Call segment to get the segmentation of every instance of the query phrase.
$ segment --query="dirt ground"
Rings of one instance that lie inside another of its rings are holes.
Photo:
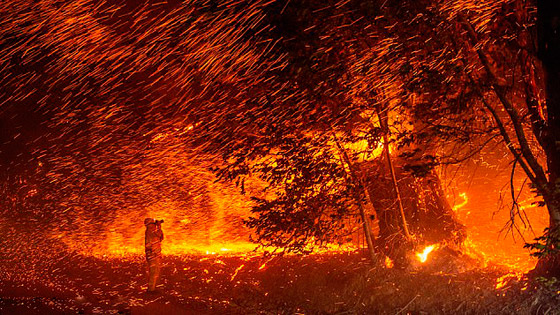
[[[359,253],[347,253],[267,258],[260,256],[166,256],[163,263],[161,284],[155,294],[146,293],[146,268],[144,258],[139,256],[120,259],[99,259],[76,254],[62,253],[55,257],[35,260],[31,258],[24,263],[7,259],[0,260],[0,314],[514,314],[560,314],[560,296],[554,281],[528,282],[513,276],[501,289],[495,289],[497,280],[511,271],[496,266],[459,268],[438,264],[437,253],[432,264],[407,270],[388,269],[382,266],[373,266]]]

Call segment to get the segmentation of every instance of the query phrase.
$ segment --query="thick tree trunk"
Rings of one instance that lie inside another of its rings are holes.
[[[407,223],[411,234],[415,235],[415,241],[427,244],[434,244],[443,242],[450,243],[461,243],[465,238],[464,226],[457,221],[454,213],[447,201],[437,174],[430,172],[425,177],[415,177],[411,174],[403,170],[404,160],[393,157],[395,174],[399,181],[399,186],[401,195],[403,211],[407,219]],[[381,157],[376,160],[362,163],[361,170],[366,173],[365,184],[371,196],[373,205],[378,213],[379,235],[377,244],[384,253],[392,259],[396,266],[403,266],[407,264],[406,252],[412,250],[412,245],[402,232],[402,219],[394,193],[393,182],[387,166]]]
[[[545,197],[550,217],[550,228],[556,228],[560,227],[560,64],[560,60],[555,60],[553,64],[545,66],[546,78],[546,93],[548,121],[549,130],[548,137],[548,145],[544,147],[547,157],[548,179],[548,192]],[[560,50],[557,46],[556,55],[556,59],[560,59]],[[557,36],[560,35],[560,29],[557,29]],[[560,25],[560,16],[557,16],[558,22]]]
[[[548,184],[543,195],[550,217],[549,229],[552,231],[550,236],[554,237],[552,248],[558,249],[556,245],[558,241],[560,228],[560,0],[537,0],[538,15],[537,19],[538,35],[538,49],[539,57],[542,61],[545,74],[545,85],[548,130],[543,148],[546,152],[548,173]],[[543,257],[537,266],[536,271],[541,274],[560,275],[560,254]]]
[[[547,136],[548,138],[544,147],[547,155],[547,161],[549,180],[548,202],[552,202],[549,211],[551,215],[551,225],[560,225],[560,210],[557,205],[560,201],[557,197],[560,197],[560,101],[560,1],[554,0],[538,0],[538,26],[539,56],[542,61],[545,73],[545,83],[548,131]]]

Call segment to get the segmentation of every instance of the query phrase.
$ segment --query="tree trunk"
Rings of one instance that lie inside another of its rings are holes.
[[[547,206],[550,217],[549,230],[553,239],[552,248],[558,249],[554,243],[558,243],[560,224],[560,0],[537,0],[538,53],[543,65],[545,76],[545,86],[548,130],[544,147],[547,156],[548,178],[548,186],[542,195]],[[545,257],[539,261],[536,272],[556,275],[560,275],[560,255],[556,254]]]
[[[401,218],[404,235],[410,242],[412,238],[409,231],[400,193],[394,167],[392,161],[390,154],[388,136],[389,129],[388,126],[388,116],[386,111],[382,112],[377,109],[378,118],[380,122],[381,127],[383,131],[383,139],[384,151],[391,177],[396,200],[399,208],[399,211]]]
[[[374,238],[371,226],[369,215],[361,197],[361,192],[356,191],[355,196],[355,200],[357,204],[362,222],[364,234],[368,247],[368,251],[370,258],[372,262],[376,262],[378,259],[375,250]],[[368,191],[364,185],[363,181],[357,172],[345,149],[341,146],[337,139],[335,133],[335,142],[344,160],[344,163],[347,164],[352,181],[365,192],[367,198],[371,203],[371,198]],[[375,209],[371,204],[372,208]]]
[[[465,237],[464,226],[458,222],[451,207],[448,203],[442,188],[441,183],[436,173],[432,171],[422,177],[416,177],[402,168],[407,162],[399,157],[393,157],[395,174],[399,179],[399,185],[403,208],[410,231],[415,237],[415,241],[429,245],[438,243],[457,244],[461,243]],[[359,168],[366,174],[365,182],[378,216],[379,234],[376,244],[384,254],[390,257],[394,262],[396,267],[404,267],[408,264],[406,253],[412,249],[412,243],[402,234],[402,218],[398,210],[394,194],[393,182],[386,164],[381,157],[371,161],[363,162]]]

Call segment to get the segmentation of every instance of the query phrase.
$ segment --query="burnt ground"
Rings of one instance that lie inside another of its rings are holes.
[[[360,253],[327,254],[306,256],[289,256],[270,258],[259,256],[196,256],[164,256],[162,280],[158,293],[152,295],[145,293],[146,284],[145,261],[141,256],[122,259],[101,259],[59,251],[56,257],[37,259],[31,255],[19,256],[17,261],[8,255],[0,263],[0,314],[297,314],[556,314],[560,314],[560,297],[553,281],[532,283],[514,278],[501,289],[495,289],[497,279],[509,271],[498,266],[461,268],[455,267],[466,262],[439,264],[436,253],[433,263],[406,270],[388,269],[382,266],[372,267]]]

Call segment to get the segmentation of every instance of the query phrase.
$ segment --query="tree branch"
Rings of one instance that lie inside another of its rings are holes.
[[[546,188],[547,179],[544,171],[542,167],[538,162],[531,149],[526,138],[519,114],[517,110],[507,97],[503,88],[499,86],[498,79],[491,66],[488,57],[484,54],[480,48],[474,48],[486,72],[491,79],[491,84],[495,93],[509,116],[513,125],[517,140],[520,146],[521,152],[528,165],[531,169],[534,176],[535,181],[532,182],[537,185]],[[478,44],[478,36],[471,24],[464,16],[460,18],[466,29],[469,37],[474,45]]]
[[[479,95],[484,106],[491,114],[494,119],[503,138],[508,148],[514,156],[525,172],[529,178],[533,183],[541,188],[544,188],[536,180],[535,176],[515,147],[511,140],[511,139],[504,125],[499,116],[495,110],[486,100],[480,89],[476,88],[474,81],[470,75],[468,75],[469,79]]]
[[[523,72],[523,76],[526,77],[525,88],[525,100],[530,115],[533,132],[540,145],[544,148],[547,144],[548,138],[546,121],[544,119],[541,115],[540,110],[541,107],[538,101],[536,90],[535,75],[533,65],[529,55],[527,55],[521,66]]]
[[[370,255],[373,262],[377,261],[377,256],[375,253],[374,235],[372,233],[369,216],[365,207],[361,199],[360,193],[354,189],[355,199],[358,206],[363,225],[364,233],[368,246],[368,250]],[[371,202],[371,197],[370,197],[366,187],[363,184],[362,180],[358,176],[355,171],[352,163],[346,151],[341,145],[338,140],[335,133],[333,131],[334,140],[340,154],[344,160],[343,166],[345,170],[344,164],[347,164],[351,178],[354,183],[357,183],[359,188],[362,189]],[[371,204],[371,205],[373,209],[373,204]]]

